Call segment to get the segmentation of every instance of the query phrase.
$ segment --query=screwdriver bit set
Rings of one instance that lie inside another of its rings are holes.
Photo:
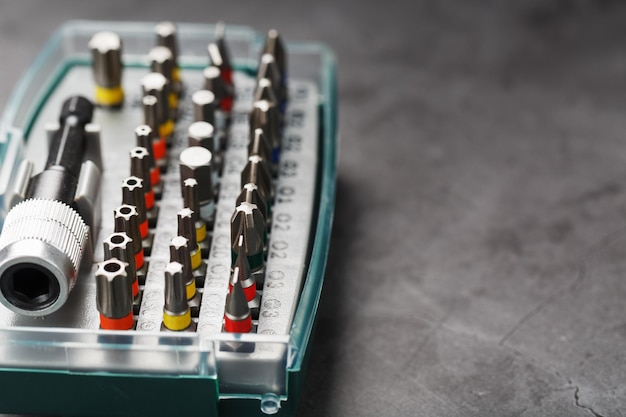
[[[0,124],[0,384],[0,413],[91,416],[250,415],[293,415],[299,398],[328,254],[335,188],[337,113],[335,58],[322,44],[285,42],[276,29],[262,34],[245,27],[227,25],[75,21],[60,27],[15,88]]]

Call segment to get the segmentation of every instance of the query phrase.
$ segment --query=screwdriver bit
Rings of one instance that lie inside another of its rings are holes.
[[[192,178],[183,180],[183,197],[184,207],[192,210],[194,223],[196,232],[196,238],[197,242],[203,242],[206,238],[206,223],[199,217],[199,211],[198,182]]]
[[[165,284],[164,288],[165,300],[163,312],[163,324],[166,330],[174,331],[193,330],[190,310],[186,294],[186,287],[183,275],[183,265],[177,262],[169,262],[165,269]]]
[[[132,285],[130,278],[127,272],[128,264],[117,259],[113,258],[99,263],[95,274],[96,280],[96,303],[100,316],[101,329],[110,330],[127,330],[131,329],[133,325],[132,306],[133,302]]]
[[[132,239],[124,232],[116,232],[111,234],[103,241],[104,253],[104,259],[107,260],[114,258],[119,260],[128,264],[126,271],[132,286],[132,293],[133,297],[137,297],[139,292],[137,273],[132,244]]]
[[[185,179],[192,178],[198,182],[200,213],[200,217],[207,222],[212,221],[215,209],[215,197],[213,177],[214,177],[212,155],[210,151],[202,147],[194,146],[187,148],[180,153],[179,162],[181,182],[181,195],[182,193],[183,183]]]
[[[192,271],[201,266],[201,251],[196,239],[196,232],[193,218],[194,212],[188,208],[184,208],[177,213],[178,222],[178,235],[182,236],[189,240],[188,246],[189,248]]]
[[[131,205],[123,204],[114,210],[115,228],[115,232],[125,232],[132,240],[132,246],[135,259],[136,268],[141,269],[144,264],[144,254],[138,220],[139,216],[136,207]]]
[[[148,236],[149,232],[148,222],[143,187],[143,182],[139,177],[130,176],[123,180],[122,187],[122,203],[135,206],[138,214],[138,220],[141,238],[144,239]]]
[[[251,331],[252,327],[251,312],[243,289],[241,283],[238,278],[239,274],[236,267],[231,279],[232,288],[226,298],[224,318],[224,331],[231,333],[247,333]]]
[[[170,262],[177,262],[183,265],[183,277],[186,287],[186,295],[191,307],[192,302],[197,308],[199,305],[199,301],[197,295],[198,295],[194,276],[192,272],[190,248],[188,239],[180,235],[173,238],[170,243]]]
[[[151,95],[157,98],[157,118],[160,122],[158,133],[160,137],[168,137],[173,133],[174,127],[174,123],[169,104],[170,86],[166,77],[160,73],[152,72],[143,77],[141,81],[142,90],[144,96]]]
[[[256,205],[244,202],[237,206],[231,218],[231,245],[233,260],[234,264],[238,255],[238,243],[239,236],[243,234],[245,250],[249,263],[250,267],[253,272],[260,270],[264,265],[264,245],[266,241],[266,230],[265,221],[260,211]]]
[[[91,52],[92,60],[92,67],[96,84],[95,93],[95,100],[98,105],[109,107],[117,107],[122,105],[124,100],[124,93],[122,85],[122,42],[119,36],[114,32],[103,31],[93,35],[89,42],[89,48]]]

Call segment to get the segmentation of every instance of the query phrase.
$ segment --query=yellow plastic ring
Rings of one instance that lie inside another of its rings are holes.
[[[96,86],[95,93],[95,100],[98,104],[108,106],[113,106],[118,105],[122,103],[124,99],[124,92],[122,87],[120,86],[109,88],[98,86]]]
[[[201,252],[199,246],[197,246],[197,248],[190,254],[191,260],[191,265],[194,270],[200,267],[202,261],[201,256]]]
[[[191,324],[191,320],[190,309],[185,314],[181,315],[169,315],[165,313],[163,315],[163,322],[166,328],[173,331],[180,331],[186,329]]]

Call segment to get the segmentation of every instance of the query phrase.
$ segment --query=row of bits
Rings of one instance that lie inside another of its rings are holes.
[[[161,22],[155,28],[157,45],[149,51],[150,71],[141,81],[142,100],[144,123],[135,129],[136,146],[130,150],[130,176],[122,181],[122,204],[114,210],[114,232],[103,241],[105,260],[99,264],[96,271],[96,302],[100,317],[100,328],[114,330],[128,330],[134,327],[134,317],[138,314],[154,236],[152,231],[156,226],[158,215],[158,202],[162,194],[161,173],[167,169],[167,148],[172,134],[178,106],[178,98],[183,90],[178,63],[178,50],[175,25],[170,22]],[[115,109],[121,108],[124,102],[124,91],[122,85],[122,42],[119,36],[112,32],[99,32],[92,37],[89,44],[92,55],[96,101],[99,106]]]
[[[241,173],[241,192],[236,201],[236,207],[231,219],[232,270],[224,313],[224,332],[245,333],[254,331],[253,320],[258,318],[259,308],[262,295],[261,289],[264,281],[264,271],[274,195],[273,178],[277,174],[280,155],[284,115],[287,99],[286,53],[282,40],[276,30],[270,30],[261,54],[257,76],[257,83],[253,97],[253,105],[249,117],[249,136],[248,159]]]
[[[216,40],[207,46],[210,65],[203,70],[204,87],[191,95],[194,122],[189,126],[187,133],[188,145],[179,155],[180,182],[182,199],[184,207],[177,215],[178,235],[170,241],[170,262],[165,269],[165,303],[161,329],[171,331],[195,331],[201,300],[201,294],[206,273],[206,263],[202,260],[208,258],[211,239],[211,231],[214,221],[224,153],[227,147],[234,96],[233,71],[224,37],[224,25],[217,25]]]

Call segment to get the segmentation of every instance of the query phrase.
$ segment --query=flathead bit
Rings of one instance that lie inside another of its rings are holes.
[[[244,236],[240,234],[238,241],[238,254],[233,273],[233,277],[235,274],[244,291],[244,294],[251,308],[258,306],[256,290],[257,289],[256,282],[251,272],[249,262],[245,252]]]
[[[268,140],[262,128],[257,128],[255,129],[251,129],[250,141],[248,147],[248,156],[257,155],[262,157],[266,162],[272,161],[272,152],[271,145]]]
[[[249,121],[251,132],[259,128],[263,130],[271,145],[273,154],[272,162],[279,162],[275,160],[278,155],[274,155],[275,152],[279,152],[281,144],[280,133],[280,115],[275,104],[266,100],[262,100],[253,102],[253,108],[249,117]]]

